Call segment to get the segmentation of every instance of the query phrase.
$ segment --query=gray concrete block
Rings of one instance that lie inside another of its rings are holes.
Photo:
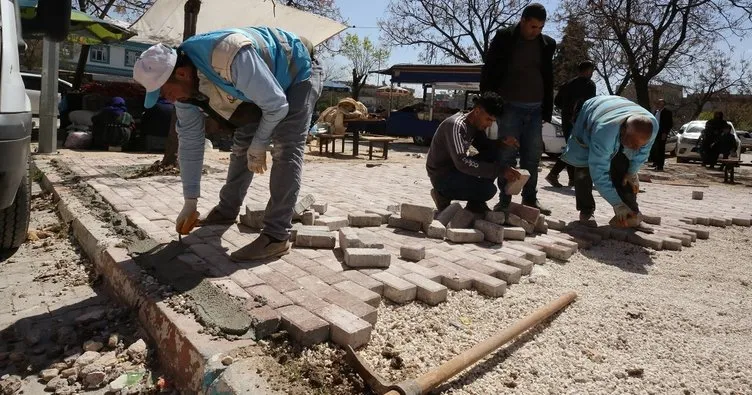
[[[439,220],[435,220],[430,223],[425,230],[426,235],[430,238],[443,239],[446,235],[446,228]]]
[[[651,216],[643,214],[642,215],[642,219],[645,223],[653,225],[660,225],[661,223],[661,217],[657,216]]]
[[[692,191],[692,199],[697,200],[702,200],[704,195],[703,191]]]
[[[376,214],[372,214],[361,212],[355,212],[357,213],[348,214],[348,218],[349,226],[356,227],[377,227],[381,226],[382,222],[382,217]]]
[[[330,327],[329,323],[305,309],[296,305],[290,305],[277,309],[282,319],[282,326],[290,335],[294,340],[304,346],[316,344],[325,342],[329,337],[329,331]]]
[[[566,261],[571,257],[575,250],[549,241],[544,240],[539,237],[529,238],[528,241],[533,244],[543,247],[544,250],[547,256],[552,258],[561,260]]]
[[[374,307],[378,307],[381,299],[381,295],[373,291],[350,280],[346,280],[335,284],[332,286],[340,291],[344,292]]]
[[[387,224],[389,219],[393,214],[391,211],[379,209],[366,209],[365,212],[371,214],[375,214],[379,215],[382,219],[382,224]]]
[[[505,186],[505,191],[506,195],[516,195],[520,194],[520,193],[530,177],[530,173],[524,169],[514,169],[520,174],[520,178],[513,182],[508,182]]]
[[[352,228],[348,227],[343,228],[339,229],[339,243],[340,247],[343,251],[349,248],[362,248],[359,236],[356,230]]]
[[[736,218],[732,218],[732,224],[734,225],[748,227],[752,225],[752,220],[751,220],[747,218],[743,218],[735,217]]]
[[[387,251],[382,249],[366,248],[347,248],[344,252],[344,259],[347,266],[357,268],[389,268],[391,261],[391,254]]]
[[[383,284],[369,276],[370,275],[365,274],[358,270],[345,270],[340,274],[344,277],[363,287],[368,289],[380,295],[383,294]]]
[[[489,211],[490,212],[486,212],[485,217],[484,217],[486,221],[494,223],[500,225],[505,225],[506,223],[506,214],[505,212],[501,212]]]
[[[400,213],[401,218],[421,223],[429,224],[433,221],[434,217],[434,208],[432,207],[411,204],[407,203],[403,203],[401,206]]]
[[[314,225],[316,217],[316,216],[315,212],[311,211],[306,211],[300,216],[300,220],[303,225],[310,225],[308,226]]]
[[[513,202],[511,202],[509,206],[509,212],[516,215],[522,219],[532,224],[536,222],[540,214],[540,210],[532,207],[520,204]]]
[[[403,276],[402,278],[416,286],[416,298],[425,303],[434,306],[446,300],[448,291],[446,286],[431,280],[416,273],[410,273]]]
[[[528,245],[524,243],[506,243],[505,248],[501,252],[510,253],[506,248],[517,251],[521,252],[523,257],[528,260],[535,264],[544,264],[546,260],[546,254],[545,252]]]
[[[425,246],[404,246],[404,245],[400,247],[400,257],[405,260],[410,261],[416,262],[421,260],[425,258]]]
[[[400,214],[400,205],[398,204],[393,204],[387,206],[386,210],[394,214]]]
[[[518,284],[522,274],[522,269],[501,262],[490,260],[484,260],[477,264],[482,265],[492,270],[490,273],[486,273],[498,278],[509,284]],[[474,270],[474,267],[466,266]]]
[[[328,209],[328,203],[324,202],[325,203],[314,203],[309,207],[317,213],[322,215],[326,213]]]
[[[724,227],[724,229],[727,225],[726,219],[724,218],[709,218],[707,223],[711,226],[720,227]]]
[[[311,205],[315,203],[315,199],[312,194],[307,194],[302,198],[298,200],[294,207],[294,213],[300,216],[303,212],[311,207]]]
[[[295,246],[298,247],[323,248],[332,249],[336,246],[336,238],[332,232],[325,232],[303,229],[298,229],[295,238]]]
[[[263,222],[265,214],[265,206],[261,205],[252,205],[254,206],[247,205],[245,214],[240,215],[240,223],[249,227],[253,229],[263,229]]]
[[[422,223],[415,221],[409,220],[396,215],[394,215],[389,218],[388,222],[388,226],[402,229],[415,232],[419,232],[422,228]]]
[[[381,272],[370,275],[374,278],[384,284],[384,297],[395,303],[399,303],[400,304],[409,302],[415,299],[417,291],[417,287],[413,284],[389,273]]]
[[[348,219],[343,217],[321,217],[315,220],[315,225],[320,226],[327,226],[330,231],[335,231],[341,229],[339,228],[347,227],[349,223]]]
[[[484,220],[476,220],[474,224],[475,229],[481,231],[487,241],[499,244],[503,244],[504,234],[504,228],[500,225]]]
[[[350,346],[355,349],[367,344],[370,339],[372,328],[371,324],[358,317],[346,310],[336,305],[330,305],[314,312],[330,324],[330,335],[332,342],[341,346]]]
[[[437,219],[442,225],[447,226],[458,210],[462,209],[462,206],[457,202],[451,204],[446,208],[438,214]]]
[[[457,270],[456,268],[450,267],[444,264],[441,264],[428,267],[441,275],[441,283],[449,288],[453,290],[460,290],[472,288],[472,279],[466,274],[464,270]],[[424,260],[420,263],[428,262]]]
[[[427,267],[420,264],[401,260],[397,260],[393,262],[390,268],[396,266],[411,272],[419,274],[424,277],[434,282],[441,283],[442,276],[437,272]]]
[[[516,227],[519,227],[525,230],[526,234],[530,235],[534,233],[534,225],[527,221],[512,213],[508,213],[506,219],[506,224]]]
[[[566,222],[562,220],[558,220],[554,219],[546,218],[546,223],[549,229],[553,229],[559,231],[563,231],[566,227]]]
[[[300,224],[293,224],[291,231],[291,238],[290,240],[294,242],[296,237],[299,230],[313,231],[322,232],[329,232],[328,227],[324,226],[312,226]]]
[[[447,226],[448,229],[454,228],[455,229],[466,229],[471,228],[476,218],[475,214],[465,209],[461,208],[457,210],[452,218],[449,222]]]
[[[518,227],[504,227],[504,240],[524,240],[527,233],[524,228]]]
[[[482,242],[485,237],[484,233],[478,230],[474,229],[453,229],[451,228],[447,230],[446,238],[450,241],[457,243],[473,243]]]

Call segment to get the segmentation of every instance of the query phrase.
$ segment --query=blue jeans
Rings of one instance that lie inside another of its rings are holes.
[[[521,193],[523,202],[535,202],[537,198],[537,188],[538,168],[542,151],[542,114],[541,103],[528,103],[506,102],[504,107],[502,116],[497,120],[500,140],[507,136],[514,136],[519,142],[519,151],[516,147],[504,146],[498,150],[498,161],[511,167],[515,167],[517,154],[519,153],[520,161],[520,168],[527,170],[531,174]],[[511,196],[504,193],[506,178],[498,177],[498,183],[500,194],[500,202],[504,205],[508,205],[511,200]]]
[[[496,194],[496,187],[494,186],[493,179],[480,178],[463,173],[455,169],[451,172],[445,175],[433,177],[431,180],[434,189],[439,192],[442,196],[451,200],[486,202]]]

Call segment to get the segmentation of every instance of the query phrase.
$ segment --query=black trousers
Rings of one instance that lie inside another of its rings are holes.
[[[554,165],[548,175],[553,177],[558,178],[559,174],[566,168],[569,178],[570,185],[574,179],[574,167],[567,164],[561,159],[559,158]],[[562,130],[565,138],[565,142],[568,142],[573,128],[573,124],[568,122],[562,122]]]
[[[665,152],[666,140],[663,139],[660,133],[656,138],[652,147],[651,152],[652,159],[653,163],[657,170],[661,170],[664,168],[665,160]]]
[[[628,158],[620,151],[611,161],[610,172],[611,180],[619,196],[626,205],[635,212],[639,212],[639,208],[637,202],[637,196],[633,191],[631,185],[622,185],[623,179],[627,175],[630,163]],[[574,170],[575,175],[574,180],[577,210],[591,215],[595,209],[595,201],[593,195],[593,182],[588,167],[581,168],[579,167]]]

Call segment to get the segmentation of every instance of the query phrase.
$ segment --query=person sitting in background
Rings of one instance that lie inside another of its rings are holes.
[[[173,104],[161,96],[154,106],[145,110],[141,119],[141,130],[146,140],[146,151],[163,151],[166,144],[166,140],[169,134],[174,107]]]
[[[703,161],[703,166],[713,169],[717,161],[719,153],[717,143],[722,135],[724,130],[728,127],[728,124],[724,118],[723,112],[717,110],[714,114],[713,119],[706,121],[705,128],[701,135],[701,143],[701,154]]]
[[[93,141],[92,148],[97,149],[107,149],[111,147],[114,150],[122,150],[122,148],[127,146],[135,126],[133,118],[127,111],[127,107],[124,99],[120,97],[114,97],[110,100],[109,104],[92,117],[92,121]]]
[[[500,176],[511,182],[517,180],[521,175],[509,166],[503,167],[492,159],[488,162],[485,155],[468,156],[468,151],[476,137],[484,134],[486,129],[490,128],[502,111],[504,101],[495,93],[487,92],[475,101],[475,107],[468,113],[458,113],[445,119],[439,126],[432,140],[427,157],[426,168],[433,187],[431,194],[438,210],[443,210],[454,200],[467,201],[466,209],[479,214],[490,210],[486,204],[496,193],[495,179]],[[502,144],[515,145],[517,140],[511,137],[504,140]]]

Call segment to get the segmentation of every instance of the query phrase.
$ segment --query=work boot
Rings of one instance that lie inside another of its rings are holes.
[[[549,173],[545,178],[546,181],[552,186],[556,188],[563,188],[563,185],[558,181],[558,177],[551,173]]]
[[[274,239],[267,235],[262,233],[258,238],[249,244],[234,252],[229,257],[234,261],[248,261],[261,260],[275,257],[279,257],[288,254],[292,245],[289,240],[283,240],[281,241]]]
[[[486,202],[482,201],[468,201],[465,207],[465,209],[473,213],[480,214],[484,214],[489,211],[491,211]]]
[[[451,200],[443,196],[437,191],[435,189],[431,189],[430,193],[438,211],[440,212],[447,208],[451,203]]]
[[[592,220],[593,216],[593,212],[592,211],[588,211],[582,210],[584,211],[580,211],[579,217],[579,221],[584,223],[589,221]]]
[[[535,200],[534,202],[529,202],[523,201],[522,203],[523,205],[531,207],[536,208],[540,211],[540,213],[546,216],[551,215],[552,211],[541,204],[539,200]]]
[[[231,225],[235,223],[235,218],[230,218],[223,215],[219,212],[218,206],[214,206],[210,211],[204,219],[199,220],[198,226],[223,225]]]

